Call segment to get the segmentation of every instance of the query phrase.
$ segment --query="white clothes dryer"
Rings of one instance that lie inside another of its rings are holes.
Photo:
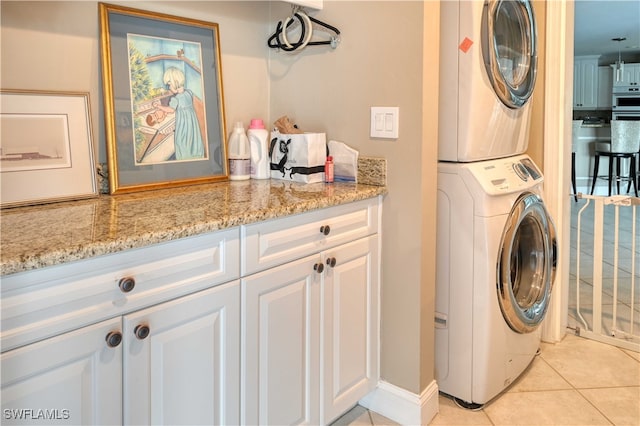
[[[539,347],[541,333],[539,327],[548,307],[555,273],[556,253],[555,229],[541,196],[542,174],[527,155],[470,163],[439,163],[438,176],[436,308],[435,350],[436,378],[440,390],[471,406],[484,404],[500,393],[520,375],[533,359]]]
[[[439,161],[470,162],[517,155],[526,152],[530,122],[530,99],[535,85],[537,61],[537,36],[534,14],[529,0],[456,0],[441,2],[440,65],[439,128]]]

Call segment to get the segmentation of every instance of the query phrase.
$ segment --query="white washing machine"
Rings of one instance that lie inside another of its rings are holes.
[[[539,347],[541,333],[539,326],[547,310],[555,274],[556,242],[554,226],[541,197],[543,175],[527,155],[471,163],[440,163],[438,173],[436,313],[435,348],[436,379],[440,390],[471,406],[482,405],[497,395],[516,379],[531,362]]]
[[[530,100],[535,84],[537,60],[537,40],[535,20],[529,0],[477,0],[471,1],[455,0],[441,2],[439,126],[439,161],[471,162],[516,155],[527,151],[530,122]]]

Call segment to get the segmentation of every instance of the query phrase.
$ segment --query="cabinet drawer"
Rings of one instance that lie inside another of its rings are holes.
[[[239,278],[239,228],[227,230],[178,240],[80,261],[7,276],[2,278],[1,301],[1,346],[4,351],[111,317],[149,306],[205,288]],[[127,292],[120,289],[122,278],[133,278],[134,288]]]
[[[377,198],[366,200],[259,223],[248,225],[241,227],[242,242],[241,247],[242,256],[241,275],[244,276],[306,256],[377,232],[379,220],[379,206]]]

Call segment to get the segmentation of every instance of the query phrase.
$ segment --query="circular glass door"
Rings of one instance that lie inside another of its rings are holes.
[[[535,85],[537,63],[536,28],[532,7],[528,0],[486,0],[484,9],[482,31],[482,44],[483,58],[488,75],[495,92],[501,101],[509,108],[521,108],[531,96]]]
[[[536,329],[544,317],[548,306],[555,274],[556,254],[556,242],[554,226],[540,197],[532,193],[523,193],[513,207],[502,236],[497,266],[497,290],[500,307],[505,320],[512,329],[519,333],[527,333]]]

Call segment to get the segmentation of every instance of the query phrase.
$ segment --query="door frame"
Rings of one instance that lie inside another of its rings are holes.
[[[545,65],[544,120],[544,144],[543,157],[545,178],[544,183],[545,202],[556,224],[558,243],[558,256],[556,280],[550,306],[542,328],[542,340],[549,342],[559,342],[566,333],[568,310],[570,235],[570,178],[571,132],[573,82],[574,6],[573,1],[564,2],[546,2],[546,23],[547,33],[545,49],[546,60]]]

